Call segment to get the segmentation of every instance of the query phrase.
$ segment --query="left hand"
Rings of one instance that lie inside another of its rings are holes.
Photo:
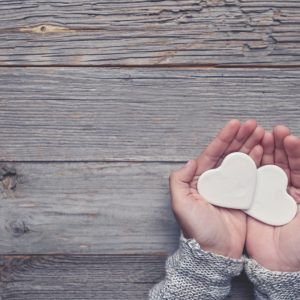
[[[231,120],[220,132],[217,136],[196,160],[192,160],[181,169],[173,172],[170,177],[170,186],[172,201],[172,207],[177,220],[181,227],[184,234],[187,238],[194,238],[204,250],[232,258],[241,258],[244,247],[246,234],[246,217],[245,213],[239,210],[230,209],[214,206],[207,202],[198,192],[196,186],[198,178],[205,171],[216,167],[222,161],[223,157],[232,152],[239,151],[249,154],[256,162],[260,162],[262,155],[262,148],[259,144],[263,136],[264,132],[263,128],[257,126],[255,120],[250,120],[241,125],[238,120]]]

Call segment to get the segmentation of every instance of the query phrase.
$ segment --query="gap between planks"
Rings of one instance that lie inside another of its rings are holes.
[[[140,69],[144,68],[155,69],[160,69],[164,68],[175,69],[195,70],[208,69],[270,69],[300,69],[300,64],[289,65],[275,64],[213,64],[135,64],[83,64],[79,65],[73,64],[43,64],[39,65],[25,64],[17,64],[13,65],[0,65],[0,69],[4,68],[79,68],[103,68],[101,69],[110,68],[133,68]]]

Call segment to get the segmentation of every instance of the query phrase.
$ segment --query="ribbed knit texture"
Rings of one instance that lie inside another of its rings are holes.
[[[257,300],[300,300],[300,272],[277,272],[268,270],[259,265],[255,260],[251,259],[245,259],[245,271],[250,281],[254,284],[255,290],[255,295]]]
[[[186,239],[181,236],[179,248],[174,254],[167,259],[166,264],[166,276],[164,280],[153,287],[149,294],[149,300],[170,300],[223,299],[229,294],[231,286],[231,278],[240,274],[243,268],[244,258],[238,259],[232,259],[205,251],[201,249],[199,244],[193,239]]]
[[[239,275],[245,265],[245,271],[249,279],[253,283],[255,290],[255,299],[260,300],[300,300],[300,272],[276,272],[265,269],[252,259],[243,257],[238,260],[207,252],[201,249],[199,244],[193,239],[186,239],[181,235],[179,249],[171,256],[167,258],[166,265],[166,274],[165,279],[153,287],[149,293],[149,300],[194,300],[225,299],[230,291],[232,277]]]

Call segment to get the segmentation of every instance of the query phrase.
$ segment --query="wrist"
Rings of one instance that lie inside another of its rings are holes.
[[[234,247],[231,246],[224,243],[219,243],[203,242],[198,240],[197,237],[194,237],[187,234],[183,231],[182,233],[182,237],[186,239],[194,239],[201,247],[204,251],[210,252],[214,254],[234,259],[240,259],[243,255],[244,246],[242,244],[238,246],[235,243]]]
[[[217,247],[202,246],[201,243],[199,243],[201,247],[204,251],[210,252],[215,254],[234,259],[239,259],[241,258],[243,254],[243,250],[237,249],[232,249],[223,247],[219,248]]]
[[[260,258],[256,259],[255,257],[249,257],[253,259],[260,265],[264,268],[270,271],[275,272],[300,272],[300,264],[288,263],[276,260],[272,260],[271,258],[262,260],[258,259]]]
[[[240,243],[240,244],[236,242],[234,243],[230,243],[228,238],[226,243],[225,239],[224,241],[219,238],[217,238],[218,242],[214,242],[213,240],[208,240],[204,241],[196,236],[192,236],[188,234],[183,230],[182,231],[182,236],[186,239],[193,239],[200,245],[203,250],[214,254],[223,256],[229,258],[235,259],[239,259],[243,256],[244,244],[245,243]]]

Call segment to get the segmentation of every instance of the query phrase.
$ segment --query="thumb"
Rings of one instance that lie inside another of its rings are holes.
[[[197,164],[195,160],[190,160],[180,169],[172,172],[170,176],[170,190],[172,198],[172,202],[182,201],[184,199],[190,194],[190,184],[194,177],[196,172]]]

